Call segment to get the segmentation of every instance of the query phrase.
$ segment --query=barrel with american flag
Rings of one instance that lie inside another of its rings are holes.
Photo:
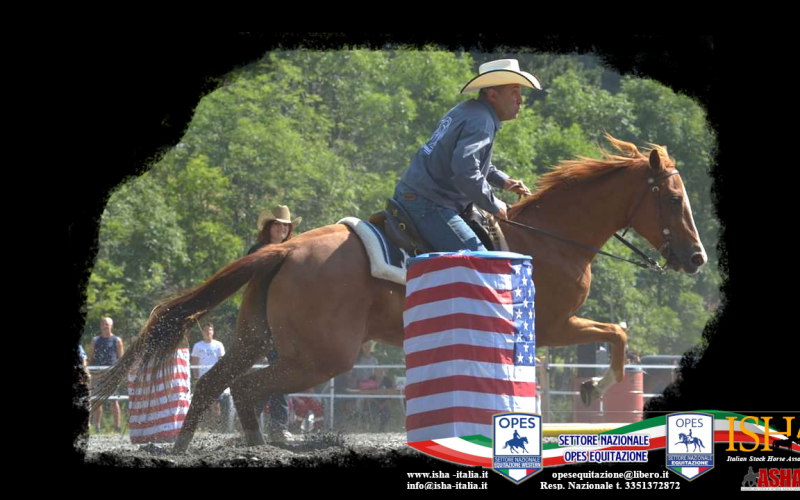
[[[535,412],[535,315],[531,257],[509,252],[463,252],[455,253],[433,253],[410,259],[408,266],[404,317],[407,376],[406,395],[406,425],[408,442],[478,435],[492,437],[492,414],[504,412]]]
[[[162,365],[153,366],[151,362],[144,371],[140,366],[136,366],[129,372],[128,385],[130,419],[129,424],[130,441],[135,444],[155,442],[173,442],[179,434],[190,404],[190,354],[188,349],[180,348],[175,351],[175,357]],[[136,376],[142,370],[141,377]]]

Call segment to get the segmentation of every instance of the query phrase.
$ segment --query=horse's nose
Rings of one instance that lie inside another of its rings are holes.
[[[703,266],[706,262],[706,256],[704,252],[697,252],[692,256],[691,260],[692,264],[698,267]]]

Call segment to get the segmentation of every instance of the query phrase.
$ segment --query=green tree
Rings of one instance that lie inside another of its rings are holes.
[[[164,188],[153,180],[153,176],[147,174],[125,184],[113,194],[103,216],[100,227],[100,247],[97,260],[88,288],[87,313],[87,329],[92,332],[98,331],[100,317],[110,316],[114,319],[116,331],[127,336],[138,333],[154,304],[153,298],[177,291],[180,279],[170,271],[178,268],[186,257],[186,239],[177,217],[165,198]]]
[[[597,86],[585,84],[576,72],[571,70],[554,79],[549,89],[547,98],[536,103],[535,107],[543,116],[551,118],[563,129],[577,123],[591,141],[598,143],[603,142],[603,135],[607,132],[619,139],[635,141],[640,132],[635,123],[634,107],[624,94],[613,94]]]

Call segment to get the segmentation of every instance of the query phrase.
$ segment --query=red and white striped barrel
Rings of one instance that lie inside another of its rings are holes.
[[[154,442],[173,442],[179,433],[190,404],[190,354],[188,349],[183,348],[175,350],[175,359],[164,364],[166,371],[161,373],[161,366],[148,365],[145,375],[137,380],[136,376],[139,368],[135,367],[130,371],[128,381],[129,407],[129,430],[131,442],[135,444]]]
[[[467,252],[426,254],[410,260],[408,265],[404,317],[405,338],[404,345],[407,369],[406,402],[406,425],[408,442],[478,435],[492,437],[491,415],[503,412],[536,412],[534,291],[531,257],[508,252]]]

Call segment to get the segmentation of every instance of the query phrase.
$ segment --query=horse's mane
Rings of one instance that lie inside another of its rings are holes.
[[[537,184],[537,190],[530,196],[509,208],[508,216],[512,219],[529,204],[535,202],[548,193],[558,188],[580,181],[596,179],[606,174],[626,168],[640,169],[649,167],[649,155],[653,150],[657,151],[664,168],[674,168],[674,161],[669,158],[666,147],[648,143],[649,148],[640,152],[634,144],[617,139],[606,133],[605,137],[620,154],[614,154],[597,146],[604,159],[596,159],[580,156],[575,160],[563,160],[549,172],[538,179]]]

